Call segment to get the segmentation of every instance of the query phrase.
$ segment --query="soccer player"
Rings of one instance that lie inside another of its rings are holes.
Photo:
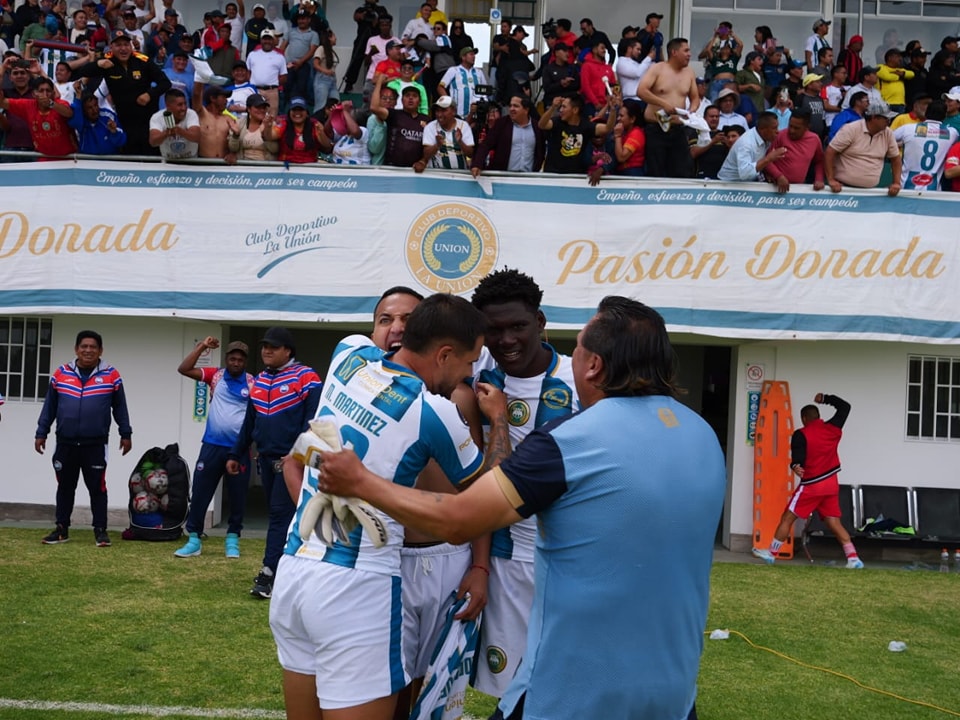
[[[939,190],[947,154],[960,135],[956,129],[941,124],[946,116],[946,107],[942,101],[933,101],[928,107],[924,121],[914,124],[903,125],[894,131],[894,139],[903,149],[903,158],[901,174],[901,184],[903,189],[922,190]]]
[[[847,560],[847,569],[863,569],[863,565],[849,535],[840,522],[839,488],[837,475],[841,468],[837,447],[842,437],[842,429],[849,415],[851,405],[838,396],[819,393],[814,398],[815,403],[831,405],[837,410],[829,420],[823,421],[816,405],[806,405],[801,410],[802,427],[794,432],[791,441],[791,469],[801,482],[790,499],[768,550],[754,548],[752,554],[771,565],[797,519],[808,519],[815,510],[841,545]]]
[[[485,343],[488,352],[475,367],[475,378],[502,389],[507,396],[511,442],[515,448],[531,431],[550,421],[567,416],[579,408],[570,357],[558,354],[552,346],[540,340],[547,320],[540,308],[543,292],[531,277],[513,269],[504,269],[483,277],[472,297],[472,304],[484,313],[487,323]],[[491,550],[489,598],[481,628],[481,648],[474,686],[479,691],[500,698],[515,675],[526,646],[527,628],[534,591],[534,562],[537,520],[533,515],[494,533]]]
[[[454,589],[461,598],[469,592],[470,602],[458,615],[458,619],[475,619],[486,604],[488,589],[490,537],[485,536],[469,544],[452,545],[415,530],[405,528],[400,557],[400,570],[402,589],[404,668],[413,681],[399,693],[395,718],[407,718],[416,699],[445,619],[442,607]],[[386,352],[394,352],[400,349],[405,327],[411,313],[424,297],[408,287],[398,286],[386,290],[375,307],[372,340],[377,347]],[[453,392],[452,398],[461,412],[470,422],[471,434],[479,446],[483,440],[474,391],[462,382]],[[416,487],[435,492],[457,492],[436,463],[431,461],[417,479]],[[298,495],[302,472],[295,477]]]
[[[386,544],[377,548],[360,527],[351,534],[350,544],[337,542],[328,547],[313,532],[305,542],[301,538],[300,520],[308,502],[316,493],[318,474],[310,468],[302,477],[298,508],[287,539],[270,610],[270,622],[284,674],[284,694],[288,718],[317,720],[329,714],[343,720],[388,720],[393,716],[397,692],[410,681],[402,664],[400,550],[404,531],[394,519],[380,515],[387,530]],[[464,299],[442,294],[427,298],[409,314],[399,350],[387,356],[366,337],[348,336],[334,351],[322,400],[315,418],[336,422],[342,443],[348,442],[377,472],[398,484],[412,486],[430,459],[435,459],[452,484],[461,485],[499,462],[510,451],[503,394],[488,385],[479,385],[479,404],[492,422],[486,457],[482,457],[456,407],[447,399],[469,373],[482,348],[483,316]],[[297,476],[288,469],[285,477]]]
[[[535,597],[525,660],[497,711],[507,718],[628,718],[639,720],[692,717],[707,608],[715,529],[721,515],[726,483],[725,462],[715,434],[704,420],[676,399],[675,358],[662,317],[652,309],[625,297],[607,297],[579,336],[572,360],[575,384],[584,410],[533,431],[506,460],[459,495],[432,495],[384,481],[361,463],[354,452],[321,453],[321,491],[363,498],[406,525],[458,542],[538,513]],[[674,542],[667,554],[659,544],[636,539],[639,525],[645,537],[670,536]]]
[[[106,484],[107,450],[111,413],[119,428],[121,454],[126,455],[132,448],[132,433],[122,380],[118,371],[110,365],[101,363],[103,344],[101,335],[91,330],[82,330],[76,337],[74,362],[60,366],[51,377],[35,436],[35,451],[43,454],[52,423],[56,420],[57,445],[53,455],[53,464],[57,478],[56,509],[56,528],[41,541],[45,544],[57,544],[67,541],[77,486],[81,472],[90,495],[96,546],[103,547],[112,545],[107,532],[107,493]]]
[[[225,368],[195,367],[204,352],[219,348],[220,341],[210,335],[198,343],[179,365],[178,372],[184,376],[205,384],[210,388],[209,410],[203,439],[193,478],[191,501],[186,523],[188,542],[173,554],[181,558],[199,556],[202,551],[201,538],[205,515],[222,477],[225,473],[228,454],[236,441],[243,423],[254,379],[246,370],[249,348],[244,342],[232,341],[225,349]],[[226,558],[240,558],[239,539],[245,511],[250,475],[250,464],[248,456],[240,459],[240,472],[234,475],[226,474],[226,484],[230,501],[230,510],[225,546]]]

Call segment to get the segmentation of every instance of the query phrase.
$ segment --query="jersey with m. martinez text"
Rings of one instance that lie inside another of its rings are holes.
[[[431,458],[435,459],[451,482],[457,486],[480,472],[483,458],[456,406],[449,399],[430,393],[423,381],[409,369],[392,361],[367,336],[346,337],[335,349],[315,419],[332,421],[338,426],[342,444],[350,443],[356,453],[370,471],[395,483],[410,487]],[[403,527],[384,513],[377,510],[387,529],[388,539],[383,547],[375,548],[360,526],[351,534],[349,545],[338,542],[328,547],[313,532],[305,543],[300,536],[300,522],[306,503],[317,493],[318,475],[313,468],[305,468],[296,512],[289,530],[284,553],[331,564],[383,574],[399,575]]]
[[[550,344],[542,343],[553,355],[546,372],[526,379],[510,376],[497,366],[490,352],[484,352],[474,366],[475,381],[487,382],[502,390],[507,395],[510,442],[514,448],[533,430],[550,421],[567,416],[580,409],[579,401],[574,384],[571,357],[559,354]],[[493,532],[490,556],[533,563],[536,537],[536,517],[532,516],[512,525]],[[485,441],[489,429],[485,419]]]

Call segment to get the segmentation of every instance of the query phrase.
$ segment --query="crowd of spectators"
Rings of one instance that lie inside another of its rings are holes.
[[[884,37],[875,65],[863,59],[864,38],[855,34],[838,53],[831,46],[831,21],[817,19],[796,60],[768,26],[756,27],[752,41],[740,38],[731,22],[720,22],[694,61],[688,39],[664,40],[658,13],[648,13],[642,25],[623,27],[617,44],[589,18],[580,19],[578,35],[565,17],[542,26],[543,52],[527,46],[528,30],[504,19],[494,39],[486,73],[463,19],[449,20],[433,0],[426,0],[415,17],[397,21],[375,0],[367,0],[353,13],[357,28],[346,73],[338,73],[337,38],[316,1],[255,3],[248,19],[244,0],[204,14],[203,27],[190,32],[173,0],[86,0],[70,13],[62,0],[25,0],[18,8],[0,0],[0,69],[3,148],[57,157],[75,153],[215,159],[377,165],[471,171],[476,176],[488,170],[582,174],[594,185],[605,175],[672,177],[768,182],[781,193],[798,183],[838,191],[844,186],[875,187],[883,176],[889,191],[960,189],[960,75],[956,66],[959,37],[946,36],[934,56],[914,40],[899,48],[899,37]]]

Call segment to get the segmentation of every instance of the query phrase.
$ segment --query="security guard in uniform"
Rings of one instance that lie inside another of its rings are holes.
[[[134,53],[130,39],[121,29],[111,33],[110,51],[103,59],[83,65],[74,73],[74,77],[105,78],[121,124],[127,133],[127,141],[124,147],[124,153],[130,155],[158,155],[160,150],[149,145],[149,122],[152,115],[159,110],[159,99],[171,86],[171,81],[156,64],[152,63],[145,55]]]

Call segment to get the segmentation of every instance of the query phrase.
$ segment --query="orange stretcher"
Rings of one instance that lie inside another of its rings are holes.
[[[753,548],[768,548],[789,499],[795,489],[795,478],[790,471],[790,442],[794,430],[789,387],[786,381],[764,381],[761,392],[754,447],[753,525]],[[792,559],[794,551],[793,527],[776,557]]]

